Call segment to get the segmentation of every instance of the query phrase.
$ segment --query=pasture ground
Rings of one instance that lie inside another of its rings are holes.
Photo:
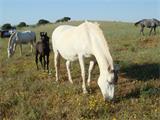
[[[115,92],[115,98],[114,102],[104,102],[99,88],[96,82],[99,74],[98,66],[96,66],[93,72],[92,77],[91,88],[88,88],[90,92],[86,96],[82,92],[81,85],[82,83],[78,61],[72,64],[72,75],[74,84],[72,85],[69,83],[65,66],[64,60],[61,61],[61,71],[59,83],[55,82],[55,73],[53,59],[54,54],[51,51],[50,60],[50,75],[42,70],[37,71],[35,63],[35,55],[30,53],[30,46],[27,45],[23,46],[23,51],[24,55],[20,57],[19,53],[18,46],[15,55],[10,59],[7,58],[7,47],[8,39],[0,39],[0,119],[5,120],[86,120],[90,119],[95,120],[156,120],[160,119],[160,46],[160,32],[157,28],[157,35],[148,36],[149,30],[145,29],[145,36],[141,36],[139,33],[139,27],[135,27],[132,23],[114,22],[99,22],[110,48],[111,53],[115,63],[119,64],[121,68],[119,74],[119,80]],[[27,30],[32,30],[36,32],[38,41],[39,37],[39,32],[44,31],[48,32],[48,35],[51,36],[53,29],[60,24],[50,24],[36,27],[33,26],[21,29],[18,31]],[[77,25],[82,22],[70,22],[69,24]],[[88,60],[86,60],[86,69],[88,66]]]

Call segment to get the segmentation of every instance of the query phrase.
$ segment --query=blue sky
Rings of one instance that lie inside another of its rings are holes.
[[[0,0],[0,25],[4,24],[5,23],[10,23],[14,25],[19,23],[20,22],[24,21],[28,24],[33,24],[37,23],[39,19],[43,18],[53,22],[56,20],[65,16],[69,16],[70,17],[74,20],[103,20],[118,21],[122,21],[133,22],[143,18],[155,18],[160,19],[160,0]]]

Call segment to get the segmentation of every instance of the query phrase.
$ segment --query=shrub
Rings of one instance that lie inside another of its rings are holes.
[[[11,24],[7,23],[3,25],[2,25],[1,29],[4,30],[10,30],[12,28]]]
[[[69,17],[64,17],[62,18],[57,20],[56,23],[61,22],[67,22],[72,19]]]
[[[49,21],[44,19],[40,19],[37,24],[38,25],[42,25],[50,23]]]
[[[24,22],[20,22],[17,26],[18,27],[26,27],[28,25]]]
[[[64,21],[68,21],[72,19],[69,17],[64,17],[63,19]]]

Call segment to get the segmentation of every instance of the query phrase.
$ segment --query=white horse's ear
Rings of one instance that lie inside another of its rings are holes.
[[[101,25],[97,22],[94,22],[95,25],[99,26]]]
[[[89,20],[85,20],[85,23],[89,22],[87,21]]]

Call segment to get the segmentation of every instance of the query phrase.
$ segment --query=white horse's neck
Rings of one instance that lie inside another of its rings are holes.
[[[10,37],[9,40],[8,44],[8,48],[14,49],[13,48],[14,42],[13,38],[15,37],[16,33],[15,31]]]
[[[96,58],[100,71],[100,76],[103,75],[104,76],[108,75],[108,71],[109,69],[112,70],[114,69],[113,65],[113,61],[111,56],[109,52],[109,49],[106,48],[107,50],[103,52],[103,51],[99,49],[95,50],[94,54],[95,53],[94,55]],[[108,53],[105,53],[106,52]]]
[[[98,24],[89,23],[90,24],[86,24],[91,26],[93,27],[88,27],[90,32],[91,33],[93,33],[90,36],[91,38],[93,53],[96,58],[97,61],[99,66],[100,71],[100,75],[105,74],[109,73],[108,72],[108,70],[109,66],[112,71],[114,68],[113,64],[113,60],[109,51],[109,47],[108,46],[107,41],[106,41],[102,31],[99,27]],[[94,34],[97,33],[99,34]],[[85,22],[87,23],[89,22]],[[95,29],[92,29],[93,28]],[[94,35],[96,36],[93,36]]]

